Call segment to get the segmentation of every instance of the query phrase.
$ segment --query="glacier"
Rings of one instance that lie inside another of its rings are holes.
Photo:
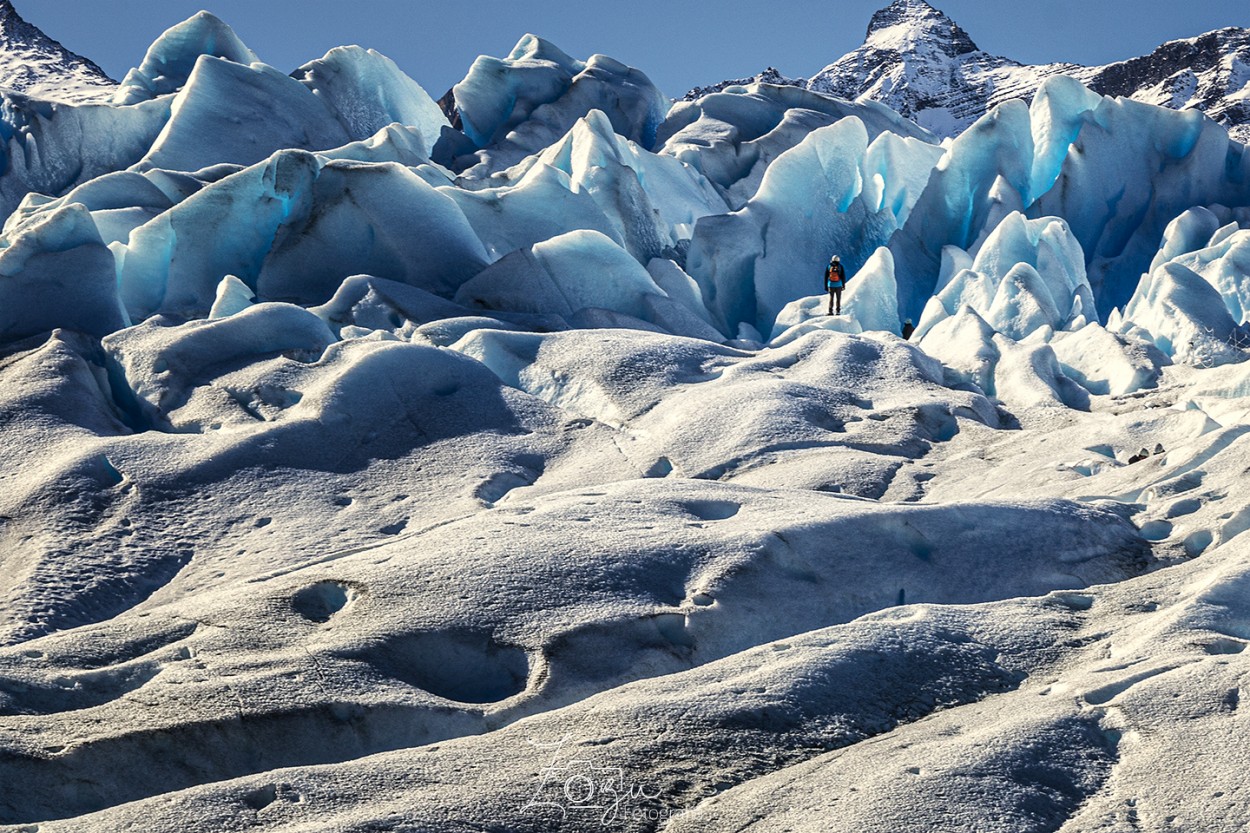
[[[1241,793],[1250,557],[1250,155],[1223,127],[1201,114],[1100,95],[1064,74],[1046,78],[1030,104],[1009,99],[946,141],[881,104],[755,81],[673,103],[640,70],[600,54],[582,60],[531,34],[503,58],[482,56],[440,102],[380,52],[344,45],[287,73],[266,63],[222,20],[203,12],[167,30],[106,100],[75,103],[0,89],[0,427],[0,782],[0,825],[17,830],[687,830],[1025,830],[1236,829],[1250,822]],[[848,269],[841,315],[826,315],[822,276],[833,253]]]

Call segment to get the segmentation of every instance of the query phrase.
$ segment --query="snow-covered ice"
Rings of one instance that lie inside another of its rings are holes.
[[[0,267],[0,822],[16,831],[593,830],[1236,830],[1250,823],[1242,788],[1247,759],[1239,705],[1249,668],[1250,156],[1205,116],[1095,94],[1070,77],[1048,78],[1030,105],[1008,100],[947,142],[881,105],[755,82],[674,105],[639,70],[599,54],[582,61],[530,34],[505,58],[481,57],[440,104],[381,53],[347,45],[287,73],[262,62],[224,22],[204,12],[166,31],[106,103],[74,104],[3,92]],[[823,270],[838,253],[850,276],[839,315],[827,315]],[[883,24],[877,41],[912,36]]]

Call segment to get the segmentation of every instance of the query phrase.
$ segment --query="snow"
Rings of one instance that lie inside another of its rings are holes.
[[[1162,368],[1170,364],[1170,360],[1150,343],[1128,339],[1111,332],[1095,323],[1090,323],[1073,332],[1056,333],[1050,344],[1066,376],[1096,395],[1122,395],[1157,386]]]
[[[0,87],[42,100],[78,103],[108,100],[117,84],[93,61],[70,51],[21,18],[9,0],[0,1]]]
[[[948,143],[878,105],[758,83],[670,106],[640,71],[600,55],[581,62],[530,35],[506,59],[480,58],[455,90],[450,123],[417,83],[377,52],[342,46],[286,75],[262,63],[217,19],[202,14],[164,34],[124,89],[140,103],[73,105],[10,95],[0,121],[6,155],[0,193],[11,206],[0,235],[0,774],[0,824],[22,830],[589,830],[1074,830],[1243,828],[1244,735],[1236,721],[1247,643],[1250,243],[1250,160],[1217,124],[1050,79],[1031,103],[1005,103]],[[946,25],[922,0],[898,0],[874,20],[874,47],[938,50],[912,24]],[[822,275],[833,253],[850,274],[841,315],[827,315]]]
[[[864,43],[805,81],[795,81],[809,90],[859,102],[884,104],[942,137],[955,137],[995,107],[1009,100],[1036,101],[1047,96],[1047,88],[1065,75],[1103,93],[1179,110],[1200,110],[1229,129],[1238,141],[1245,141],[1247,62],[1250,58],[1250,39],[1244,29],[1231,26],[1196,37],[1168,41],[1149,54],[1102,66],[1082,66],[1066,62],[1027,64],[983,51],[954,21],[926,2],[892,2],[873,16]]]

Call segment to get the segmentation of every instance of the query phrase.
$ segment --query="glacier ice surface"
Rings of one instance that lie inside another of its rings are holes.
[[[0,822],[57,830],[354,827],[581,829],[563,807],[527,807],[549,754],[531,743],[577,733],[578,758],[646,782],[634,810],[667,814],[671,831],[761,824],[894,831],[956,814],[988,829],[1106,829],[1133,814],[1199,830],[1242,819],[1243,739],[1234,730],[1245,636],[1250,201],[1245,150],[1203,118],[1096,95],[1068,78],[1049,79],[1031,104],[1007,103],[946,144],[883,107],[757,84],[671,105],[640,71],[600,55],[581,62],[530,35],[505,59],[481,58],[452,92],[451,123],[418,84],[377,52],[343,46],[287,75],[261,63],[220,20],[200,14],[162,35],[110,105],[76,106],[5,95],[0,196],[9,208],[0,248],[0,729],[0,781]],[[837,252],[852,275],[841,316],[824,315],[823,266]],[[923,0],[897,0],[895,12],[928,15]],[[904,316],[919,322],[910,342],[897,337]]]

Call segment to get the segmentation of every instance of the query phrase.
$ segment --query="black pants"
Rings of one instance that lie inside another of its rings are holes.
[[[835,314],[835,302],[836,304],[836,314],[840,315],[840,309],[842,288],[833,288],[829,290],[829,296],[828,314]]]

